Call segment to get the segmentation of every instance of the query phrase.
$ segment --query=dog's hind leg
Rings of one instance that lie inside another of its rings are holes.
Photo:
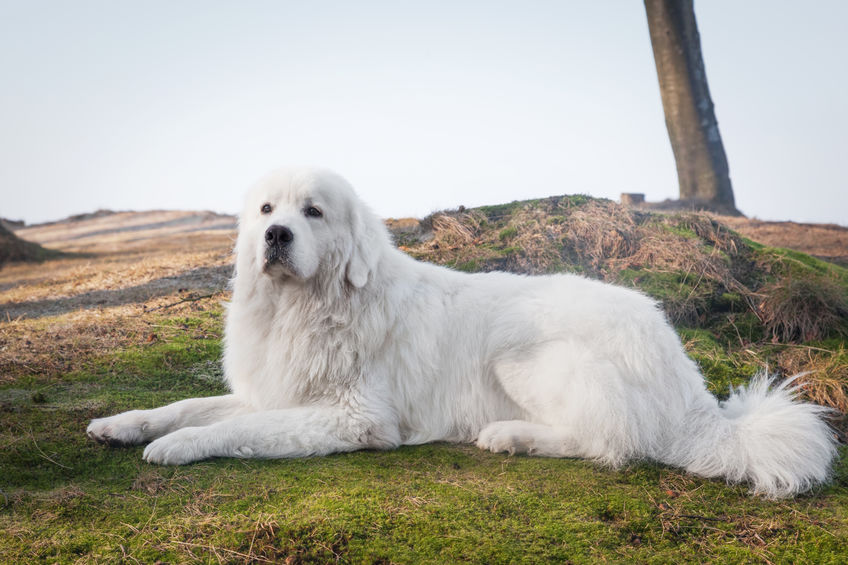
[[[628,383],[616,364],[581,345],[562,341],[553,341],[503,358],[494,367],[495,376],[505,392],[524,412],[523,420],[492,421],[478,433],[477,445],[484,449],[553,457],[579,457],[593,459],[612,466],[618,466],[643,450],[640,427],[644,422],[640,412],[650,406],[644,402],[644,392]]]

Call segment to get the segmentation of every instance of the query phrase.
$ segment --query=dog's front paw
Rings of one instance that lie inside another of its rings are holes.
[[[144,416],[144,411],[134,410],[109,417],[95,419],[90,422],[86,432],[87,436],[92,440],[112,446],[123,446],[140,444],[146,441],[146,433],[149,425]]]
[[[143,455],[144,460],[150,463],[165,465],[181,465],[208,458],[210,455],[204,446],[202,428],[196,427],[188,427],[175,431],[152,442],[145,449]]]

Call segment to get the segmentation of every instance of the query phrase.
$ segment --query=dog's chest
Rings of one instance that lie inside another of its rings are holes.
[[[242,363],[251,365],[250,370],[240,372],[233,386],[234,392],[250,396],[255,404],[267,409],[288,407],[327,400],[335,401],[347,394],[361,375],[361,362],[356,331],[329,318],[282,315],[273,318],[267,326],[257,325],[242,328],[241,336],[233,353]]]

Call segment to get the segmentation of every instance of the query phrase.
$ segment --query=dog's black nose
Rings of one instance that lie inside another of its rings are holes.
[[[286,246],[292,241],[294,236],[291,230],[285,226],[277,225],[272,225],[265,231],[265,240],[267,245],[282,246]]]

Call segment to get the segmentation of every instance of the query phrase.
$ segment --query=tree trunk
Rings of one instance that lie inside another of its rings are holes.
[[[692,0],[644,0],[666,122],[678,173],[680,199],[699,208],[737,215],[726,156],[720,136],[708,87]]]

